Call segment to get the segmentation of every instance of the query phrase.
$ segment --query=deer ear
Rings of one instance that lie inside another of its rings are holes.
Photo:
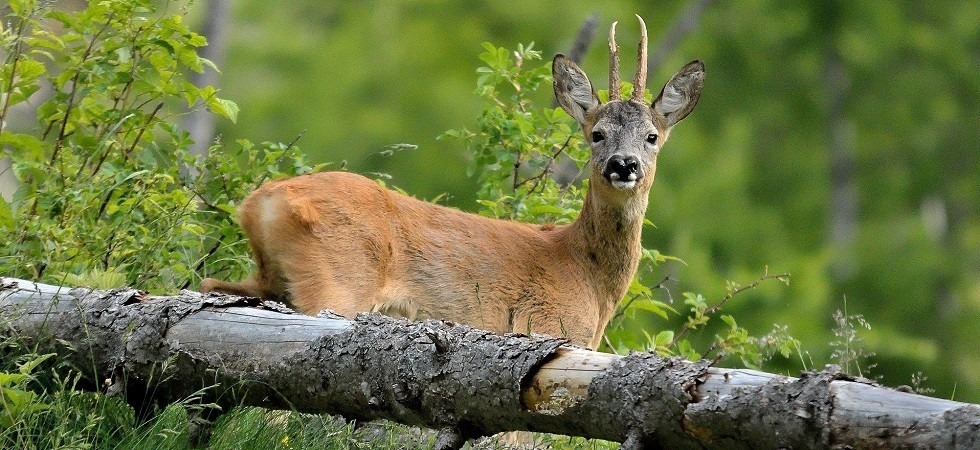
[[[694,61],[687,64],[668,81],[659,95],[652,104],[654,114],[662,117],[666,128],[669,128],[687,116],[694,108],[698,102],[703,85],[704,73],[704,64],[700,61]]]
[[[587,112],[599,106],[599,99],[586,75],[575,63],[568,59],[563,55],[559,54],[554,57],[552,69],[555,95],[558,102],[567,113],[577,120],[581,124],[585,124]]]

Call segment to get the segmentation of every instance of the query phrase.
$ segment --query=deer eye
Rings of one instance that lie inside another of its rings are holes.
[[[601,132],[597,131],[593,131],[591,135],[592,142],[599,142],[603,140],[604,140],[604,136]]]
[[[647,142],[652,145],[656,145],[657,141],[657,135],[652,133],[647,136],[646,141]]]

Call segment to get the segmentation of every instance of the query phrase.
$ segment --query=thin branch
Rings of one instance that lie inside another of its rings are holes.
[[[104,32],[108,29],[114,17],[110,15],[106,20],[105,24],[92,38],[88,46],[83,54],[75,73],[72,78],[71,82],[72,86],[66,106],[65,112],[60,125],[58,134],[50,161],[52,166],[56,160],[66,135],[67,125],[70,117],[70,113],[73,108],[76,94],[78,90],[78,82],[82,72],[81,66],[89,59],[97,41]]]
[[[153,110],[149,116],[147,117],[143,127],[141,127],[131,145],[124,153],[124,158],[129,159],[130,155],[135,149],[147,128],[150,128],[153,120],[158,112],[162,109],[164,103],[159,103]],[[93,171],[93,176],[98,171],[101,166],[101,160],[100,163]]]
[[[23,36],[26,26],[26,20],[22,20],[19,24],[15,38],[14,52],[11,55],[12,59],[10,75],[2,108],[0,111],[0,130],[4,129],[6,125],[6,119],[13,90],[14,81],[16,77],[18,63],[22,52],[22,43]]]
[[[297,142],[302,138],[306,131],[307,130],[303,130],[287,145],[283,152],[283,154],[276,162],[277,165],[281,163],[288,153],[289,150],[294,147]],[[255,185],[253,186],[253,190],[258,188],[268,177],[268,173],[263,173]]]
[[[609,351],[618,356],[622,356],[612,344],[612,343],[607,334],[603,333],[603,340],[605,343]]]
[[[570,135],[561,147],[555,147],[555,150],[542,170],[539,174],[517,182],[517,164],[515,164],[515,180],[513,189],[516,190],[524,185],[533,181],[534,185],[529,189],[529,193],[534,192],[541,184],[543,180],[550,172],[551,168],[559,155],[567,149],[570,143],[571,137]]]
[[[745,291],[756,288],[762,282],[766,280],[775,279],[786,282],[791,274],[783,273],[776,275],[769,275],[767,266],[763,275],[747,285],[739,287],[730,291],[718,302],[714,305],[706,309],[703,314],[705,316],[710,316],[716,313],[730,300],[737,295]],[[689,323],[685,323],[681,330],[675,334],[675,337],[667,347],[670,348],[674,347],[685,334],[693,328]]]
[[[617,310],[613,317],[610,319],[610,323],[623,316],[628,309],[632,303],[639,299],[640,295],[635,295],[624,302],[623,302],[621,307]],[[668,297],[672,299],[669,289],[666,287],[665,283],[673,278],[668,275],[656,285],[651,289],[663,289],[668,293]]]

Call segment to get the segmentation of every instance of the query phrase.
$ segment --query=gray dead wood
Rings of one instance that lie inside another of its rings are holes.
[[[468,439],[511,430],[530,430],[620,441],[629,448],[980,448],[980,406],[903,393],[848,377],[833,368],[792,378],[755,371],[715,368],[704,362],[690,362],[642,353],[621,357],[570,347],[560,339],[497,334],[436,321],[413,323],[372,314],[350,320],[333,316],[307,317],[260,300],[182,292],[178,296],[154,297],[129,289],[105,291],[63,288],[0,277],[0,336],[19,336],[47,351],[56,351],[86,377],[90,388],[125,394],[138,410],[174,402],[210,385],[206,399],[225,406],[244,405],[341,415],[352,420],[384,419],[441,430],[438,448],[457,448]]]

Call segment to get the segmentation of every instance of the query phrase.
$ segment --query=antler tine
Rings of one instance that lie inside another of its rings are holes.
[[[631,99],[643,102],[647,72],[647,30],[644,20],[638,15],[636,15],[640,23],[641,29],[641,39],[638,48],[637,65],[636,74],[633,83],[633,89]]]
[[[615,41],[615,33],[617,22],[612,22],[609,38],[610,64],[609,83],[609,101],[621,100],[620,89],[619,60],[618,46]]]

